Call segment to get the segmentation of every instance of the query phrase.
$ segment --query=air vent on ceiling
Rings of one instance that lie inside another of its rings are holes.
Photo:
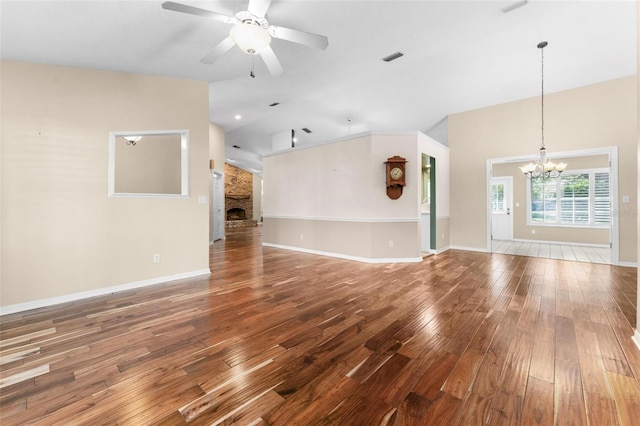
[[[503,8],[502,10],[505,14],[515,10],[528,4],[528,0],[520,0],[522,1],[517,1]]]
[[[279,102],[275,102],[271,104],[268,106],[273,107],[279,105]]]
[[[399,58],[403,56],[403,53],[399,52],[396,52],[383,58],[382,59],[383,61],[388,62],[392,61]]]
[[[241,147],[237,145],[233,145],[232,147],[236,149],[240,149]]]
[[[308,134],[313,132],[309,129],[305,127],[306,128],[302,128],[303,131],[307,133]]]

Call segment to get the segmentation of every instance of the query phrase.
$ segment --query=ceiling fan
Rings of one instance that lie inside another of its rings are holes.
[[[229,36],[221,42],[209,53],[201,59],[201,63],[212,64],[235,45],[249,55],[259,55],[272,75],[277,77],[283,74],[283,68],[270,45],[271,37],[325,50],[328,45],[328,40],[326,36],[311,33],[288,28],[270,25],[265,17],[272,0],[249,0],[247,10],[238,12],[233,16],[227,16],[211,11],[187,5],[169,1],[162,4],[163,9],[199,16],[232,25]],[[250,76],[255,77],[252,70]]]

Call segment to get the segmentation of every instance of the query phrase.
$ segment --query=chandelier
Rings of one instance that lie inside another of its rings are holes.
[[[544,139],[544,48],[549,44],[545,41],[541,41],[537,46],[541,52],[541,62],[542,66],[541,77],[541,146],[534,162],[520,167],[526,178],[531,179],[535,179],[540,178],[544,179],[551,178],[558,178],[568,165],[565,163],[554,163],[546,158],[546,151]]]

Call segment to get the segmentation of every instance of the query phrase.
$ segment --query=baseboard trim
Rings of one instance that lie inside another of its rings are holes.
[[[343,254],[339,253],[327,252],[303,248],[262,242],[263,246],[282,249],[324,256],[338,258],[342,259],[374,264],[379,263],[415,263],[423,261],[422,257],[410,258],[368,258]]]
[[[486,248],[467,247],[461,246],[449,246],[449,249],[456,250],[469,251],[487,253],[491,253],[489,252],[491,251]]]
[[[640,350],[640,332],[636,329],[633,336],[631,338],[634,343],[635,343],[636,347]]]
[[[388,218],[384,217],[378,218],[360,218],[338,217],[293,216],[273,215],[264,215],[263,218],[266,219],[291,220],[321,221],[340,222],[378,223],[393,223],[416,222],[420,222],[421,218],[420,217],[412,218],[414,217],[396,218],[398,217]]]
[[[433,253],[437,255],[449,250],[451,248],[448,246],[435,250],[432,250]]]
[[[618,261],[620,262],[617,262],[616,266],[627,267],[637,268],[638,266],[639,265],[635,262],[624,262]]]
[[[160,284],[176,280],[211,274],[210,269],[202,269],[193,271],[129,283],[121,285],[113,286],[55,297],[0,307],[0,315],[6,315],[55,305],[114,293],[153,285]]]

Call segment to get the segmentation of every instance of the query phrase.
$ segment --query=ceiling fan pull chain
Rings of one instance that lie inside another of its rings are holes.
[[[250,76],[251,78],[255,78],[254,67],[255,69],[255,54],[251,54],[252,63],[251,68]]]

